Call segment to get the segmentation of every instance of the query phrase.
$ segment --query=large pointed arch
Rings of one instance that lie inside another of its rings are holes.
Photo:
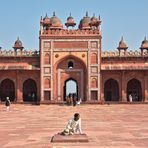
[[[67,56],[60,58],[54,65],[54,73],[58,74],[54,76],[53,83],[53,88],[54,90],[53,95],[55,99],[58,98],[62,101],[64,100],[64,93],[63,88],[64,90],[65,81],[70,78],[72,78],[76,80],[78,84],[79,87],[78,92],[79,97],[83,98],[81,99],[83,100],[87,100],[87,89],[88,87],[86,86],[88,81],[88,77],[86,65],[84,61],[80,58],[73,55],[67,55]],[[70,61],[73,64],[69,64]]]

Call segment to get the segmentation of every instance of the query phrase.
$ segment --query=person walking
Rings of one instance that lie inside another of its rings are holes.
[[[129,102],[132,102],[133,100],[131,93],[129,96]]]
[[[10,105],[11,103],[9,97],[6,97],[6,103],[5,101],[6,111],[9,111],[10,109]]]
[[[77,97],[76,93],[73,93],[73,106],[76,106],[77,104]]]

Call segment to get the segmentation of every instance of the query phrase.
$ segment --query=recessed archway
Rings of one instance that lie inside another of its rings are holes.
[[[36,102],[37,100],[37,87],[36,82],[32,79],[27,79],[23,84],[23,101],[26,102]]]
[[[78,85],[76,80],[72,78],[70,78],[65,81],[63,90],[64,92],[63,93],[64,97],[63,95],[64,101],[66,101],[66,97],[70,94],[75,94],[73,93],[77,94],[78,97]]]
[[[15,99],[15,85],[13,81],[9,79],[6,79],[2,81],[0,85],[0,95],[1,101],[5,101],[7,96],[8,98],[9,96],[10,101],[14,101]]]
[[[105,101],[119,101],[119,85],[117,81],[113,79],[110,79],[106,81],[104,85],[104,91]]]
[[[68,55],[63,58],[58,60],[56,64],[54,66],[54,73],[58,73],[57,74],[54,78],[53,86],[55,91],[53,93],[54,98],[62,101],[65,100],[66,92],[62,91],[64,90],[65,82],[67,79],[72,78],[76,81],[79,88],[77,93],[78,97],[82,99],[83,101],[87,100],[87,92],[88,94],[87,87],[87,76],[86,65],[83,60],[79,58],[72,55]]]
[[[129,95],[132,95],[132,101],[142,101],[142,91],[141,82],[139,80],[135,79],[132,79],[128,81],[127,86],[127,99],[129,102]]]

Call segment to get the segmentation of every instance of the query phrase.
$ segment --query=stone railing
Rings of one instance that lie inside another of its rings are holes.
[[[52,35],[88,35],[86,34],[90,35],[93,34],[91,35],[96,34],[101,34],[101,31],[99,29],[91,30],[83,30],[77,29],[79,30],[73,30],[64,29],[60,30],[42,30],[41,34],[44,35],[48,34],[49,36],[49,34]]]
[[[35,50],[23,50],[21,54],[21,52],[19,49],[16,53],[14,50],[0,50],[0,56],[39,56],[40,55],[39,51]]]
[[[141,51],[136,50],[132,51],[133,50],[127,51],[124,53],[121,52],[119,55],[119,51],[115,50],[117,51],[103,51],[101,55],[103,57],[144,57],[142,56],[147,57],[148,57],[148,51],[144,51],[142,55]]]

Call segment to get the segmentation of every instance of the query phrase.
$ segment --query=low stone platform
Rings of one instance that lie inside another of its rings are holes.
[[[68,136],[64,136],[59,134],[56,134],[52,137],[51,142],[58,143],[65,143],[80,142],[89,142],[88,138],[86,134],[77,134]]]

